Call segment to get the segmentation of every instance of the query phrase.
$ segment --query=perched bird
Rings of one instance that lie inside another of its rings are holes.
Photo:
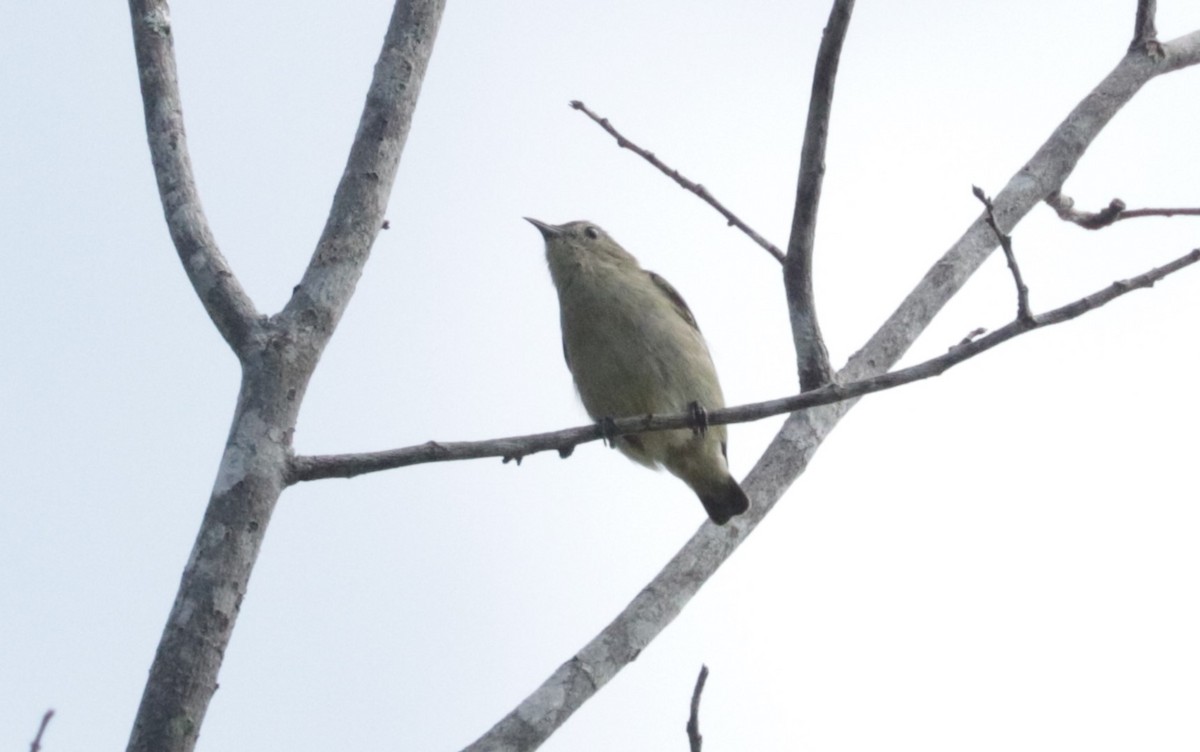
[[[545,238],[547,263],[559,298],[564,354],[586,411],[595,420],[658,414],[675,414],[702,408],[722,408],[724,400],[712,359],[691,311],[677,291],[663,277],[643,269],[635,258],[592,222],[576,221],[558,226],[527,218]],[[615,437],[615,445],[632,460],[656,469],[660,464],[687,484],[699,497],[712,521],[720,526],[749,508],[748,498],[729,472],[726,457],[726,430],[724,425],[701,430],[679,429]]]

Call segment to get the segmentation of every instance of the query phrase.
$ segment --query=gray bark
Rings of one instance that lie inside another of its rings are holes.
[[[503,719],[470,746],[464,752],[521,752],[537,748],[579,707],[630,662],[679,614],[690,599],[761,521],[809,463],[819,446],[856,401],[851,400],[794,413],[789,417],[742,485],[752,501],[751,510],[722,528],[706,523],[616,618]],[[1011,179],[994,201],[999,225],[1007,233],[1051,192],[1059,190],[1091,142],[1124,105],[1153,77],[1200,63],[1200,31],[1164,44],[1162,57],[1135,50],[1124,57],[1113,71],[1065,118],[1035,155]],[[839,380],[857,380],[887,371],[902,356],[950,298],[957,293],[998,244],[982,215],[930,270],[870,340],[838,373]]]
[[[168,226],[191,282],[214,323],[241,360],[242,381],[231,428],[210,500],[153,662],[128,746],[131,752],[185,752],[194,748],[256,559],[277,500],[286,483],[292,451],[292,435],[304,393],[321,354],[348,303],[381,224],[436,33],[445,0],[401,0],[395,6],[350,156],[336,193],[330,216],[304,277],[283,312],[267,320],[258,315],[218,250],[199,203],[187,157],[168,8],[163,0],[129,0],[150,148]]]

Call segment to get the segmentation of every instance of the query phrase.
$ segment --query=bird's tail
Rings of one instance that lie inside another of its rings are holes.
[[[725,525],[732,517],[748,511],[749,506],[749,500],[745,493],[735,480],[727,474],[724,480],[697,493],[712,522],[718,525]]]

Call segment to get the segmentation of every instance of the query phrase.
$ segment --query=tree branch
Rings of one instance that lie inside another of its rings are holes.
[[[1160,57],[1163,51],[1157,40],[1157,33],[1155,21],[1156,11],[1156,0],[1138,0],[1138,4],[1135,21],[1135,33],[1129,49],[1132,52],[1141,52]]]
[[[962,342],[942,355],[909,367],[848,383],[834,383],[796,395],[706,412],[707,425],[722,425],[747,422],[849,400],[933,377],[1020,334],[1064,322],[1104,305],[1133,290],[1150,286],[1167,276],[1200,260],[1200,248],[1165,265],[1129,279],[1116,282],[1088,296],[1040,315],[1019,316],[1011,323],[984,336]],[[292,483],[330,478],[345,478],[412,465],[493,457],[500,457],[506,462],[543,451],[556,450],[563,456],[569,455],[577,445],[615,436],[659,430],[697,427],[695,415],[691,411],[677,414],[616,419],[604,427],[594,424],[544,433],[479,441],[445,442],[430,441],[420,445],[377,452],[340,455],[297,456],[293,459],[288,482]]]
[[[218,248],[199,200],[188,152],[173,47],[173,35],[167,2],[163,0],[128,0],[150,152],[168,229],[189,280],[215,326],[240,359],[244,360],[253,345],[259,322],[259,315]]]
[[[321,353],[352,294],[381,217],[441,15],[443,0],[397,0],[369,91],[364,113],[326,230],[304,280],[282,314],[257,326],[253,343],[231,336],[242,360],[242,382],[231,427],[209,502],[152,664],[127,749],[131,752],[189,752],[194,748],[257,556],[287,475],[296,420],[303,396]],[[143,81],[166,80],[174,92],[173,68],[167,76],[153,67],[163,63],[142,49],[170,52],[166,4],[155,0],[130,0],[139,52]],[[144,83],[147,112],[155,113],[165,104],[153,99],[162,93]],[[177,107],[173,110],[177,136],[183,135]],[[153,5],[153,14],[141,6]]]
[[[807,120],[805,128],[791,230],[784,270],[784,280],[796,354],[799,384],[802,391],[814,389],[832,381],[833,371],[818,322],[813,284],[813,258],[817,217],[825,167],[825,155],[837,68],[854,4],[853,0],[835,0],[820,45],[815,66]]]
[[[1028,322],[1032,320],[1032,314],[1029,301],[1029,291],[1024,281],[1012,247],[1011,236],[1001,231],[995,221],[993,201],[978,186],[973,186],[973,193],[978,200],[984,204],[988,224],[992,229],[1005,255],[1008,267],[1013,277],[1016,290],[1018,303],[1017,310],[1017,321]]]
[[[694,689],[691,701],[689,718],[686,728],[689,744],[690,752],[702,752],[703,739],[699,729],[699,706],[702,693],[709,673],[706,665],[702,665]]]
[[[657,158],[655,154],[635,144],[615,129],[607,118],[602,118],[592,111],[582,101],[574,100],[569,103],[572,108],[582,112],[615,138],[619,147],[629,149],[640,156],[673,180],[685,189],[695,194],[719,212],[727,221],[728,225],[735,226],[782,263],[784,259],[784,253],[760,235],[714,197],[705,187],[686,178],[676,169],[670,167]]]
[[[291,325],[319,333],[322,348],[345,310],[380,229],[433,45],[445,0],[397,0],[372,80],[350,155],[334,196],[329,216],[306,272],[280,316]]]
[[[698,531],[613,621],[503,719],[471,745],[465,752],[515,752],[535,749],[578,708],[636,656],[676,617],[689,600],[761,521],[804,469],[828,434],[855,403],[851,400],[791,414],[742,484],[753,503],[750,510],[723,527],[703,523]],[[1008,232],[1034,206],[1063,184],[1089,144],[1118,111],[1150,78],[1200,62],[1200,31],[1165,44],[1163,58],[1153,62],[1145,56],[1128,56],[1083,100],[996,197],[998,223]],[[995,247],[993,231],[980,219],[940,258],[884,324],[837,375],[844,380],[861,379],[887,370],[899,359],[951,297],[957,293]]]
[[[53,709],[48,709],[42,717],[38,730],[34,739],[31,743],[30,752],[40,752],[41,746],[42,738],[47,727],[55,712]]]

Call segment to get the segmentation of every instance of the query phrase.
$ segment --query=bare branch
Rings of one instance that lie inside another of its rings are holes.
[[[129,4],[149,147],[168,229],[189,280],[217,329],[240,359],[244,359],[255,337],[259,315],[218,248],[199,200],[188,152],[173,47],[173,37],[168,6],[165,0],[130,0]]]
[[[706,665],[702,665],[696,682],[691,701],[689,719],[685,729],[689,740],[690,752],[702,752],[703,739],[699,729],[699,706],[702,693],[709,673]]]
[[[1090,144],[1122,107],[1150,80],[1160,75],[1200,63],[1200,30],[1164,44],[1164,59],[1155,61],[1142,56],[1125,56],[1103,81],[1078,104],[1031,159],[1010,180],[994,200],[997,222],[1003,231],[1009,231],[1038,203],[1060,189]],[[983,263],[997,244],[994,233],[981,216],[951,248],[931,268],[913,291],[839,374],[840,378],[861,378],[887,368],[899,359],[942,307]]]
[[[592,111],[582,101],[574,100],[569,103],[572,108],[582,112],[595,122],[616,139],[618,146],[633,151],[676,182],[682,187],[698,196],[721,214],[730,226],[735,226],[782,263],[784,259],[784,253],[756,232],[720,202],[703,186],[687,179],[676,169],[670,167],[657,158],[654,153],[642,148],[625,137],[613,127],[607,118],[602,118]]]
[[[854,4],[853,0],[835,0],[823,34],[815,66],[807,120],[805,128],[791,230],[784,270],[784,278],[797,362],[799,384],[802,391],[814,389],[830,382],[833,377],[833,369],[819,328],[812,277],[816,224],[825,167],[825,155],[836,75],[841,52]]]
[[[845,401],[940,375],[952,367],[1021,334],[1073,319],[1136,289],[1148,287],[1167,276],[1200,260],[1200,248],[1167,264],[1126,280],[1116,282],[1088,296],[1040,315],[1020,316],[1010,324],[978,338],[968,337],[944,354],[913,366],[848,383],[831,383],[821,388],[782,398],[705,412],[708,425],[741,423]],[[690,411],[681,414],[613,419],[603,426],[596,424],[546,433],[470,442],[427,442],[421,445],[372,453],[294,457],[288,483],[338,477],[344,478],[411,465],[501,456],[506,461],[553,449],[566,457],[577,445],[610,437],[664,429],[696,428],[697,416]]]
[[[979,187],[973,186],[973,194],[984,204],[988,224],[996,235],[1004,253],[1016,287],[1018,304],[1017,309],[1017,321],[1029,322],[1033,319],[1029,301],[1029,291],[1024,281],[1012,247],[1011,236],[1001,231],[995,221],[994,206],[991,199]]]
[[[257,340],[241,343],[242,381],[231,428],[208,505],[157,649],[127,748],[131,752],[189,752],[194,748],[257,556],[285,481],[299,406],[317,361],[347,303],[376,232],[382,224],[382,212],[433,43],[445,0],[397,0],[369,91],[364,113],[326,230],[304,280],[281,315],[256,327]],[[159,0],[130,0],[139,50],[139,65],[154,67],[162,61],[141,49],[170,50],[166,5]],[[157,77],[174,82],[174,77],[142,69],[143,81]],[[146,101],[148,112],[165,105]],[[153,4],[153,14],[143,12],[142,4]],[[148,98],[162,94],[151,85]]]
[[[1155,57],[1162,57],[1162,46],[1157,42],[1157,33],[1155,21],[1156,11],[1156,0],[1138,0],[1138,4],[1135,21],[1135,33],[1129,48],[1130,52],[1144,52]]]
[[[32,742],[30,748],[30,752],[39,752],[43,735],[47,727],[55,712],[52,708],[45,712],[42,718],[37,732],[35,738]]]
[[[1151,208],[1127,210],[1125,202],[1115,197],[1108,206],[1098,212],[1088,212],[1074,209],[1074,199],[1055,191],[1044,200],[1064,220],[1090,230],[1102,229],[1122,220],[1147,217],[1200,216],[1200,208]]]
[[[1145,208],[1143,209],[1127,210],[1121,211],[1120,215],[1115,218],[1115,221],[1137,218],[1152,217],[1195,216],[1200,216],[1200,208]]]
[[[323,346],[346,308],[378,233],[384,226],[384,215],[411,123],[445,0],[397,0],[364,106],[356,136],[319,242],[303,277],[283,311],[282,318],[304,329],[321,333]]]
[[[583,703],[635,657],[676,617],[689,600],[761,521],[810,462],[820,445],[855,402],[851,400],[791,414],[741,486],[753,501],[751,509],[722,528],[706,523],[612,622],[504,718],[465,751],[492,752],[535,749]],[[1163,59],[1151,62],[1144,56],[1128,56],[1079,104],[1031,159],[1012,178],[995,200],[998,224],[1008,231],[1049,193],[1060,188],[1090,143],[1118,111],[1150,78],[1200,62],[1200,31],[1165,44]],[[868,377],[887,370],[899,359],[951,297],[957,293],[997,245],[992,230],[980,219],[941,257],[877,332],[837,375],[846,381]]]

